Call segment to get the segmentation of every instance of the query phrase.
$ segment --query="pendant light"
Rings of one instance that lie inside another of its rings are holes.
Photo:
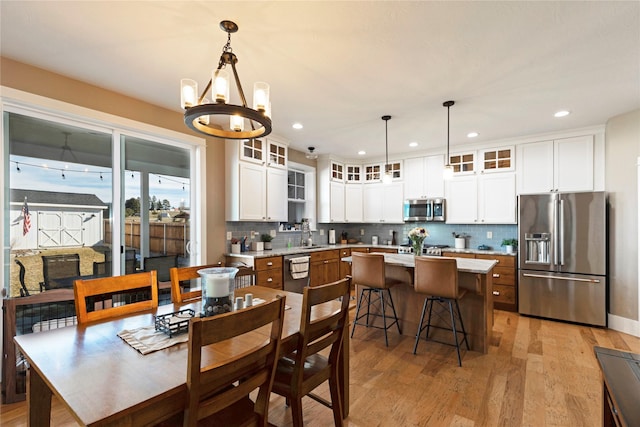
[[[450,144],[450,117],[449,113],[450,111],[450,107],[456,103],[451,100],[443,103],[443,107],[447,107],[447,146],[446,159],[444,168],[443,173],[443,178],[446,180],[453,178],[454,169],[450,164],[450,156],[449,152]]]
[[[385,122],[385,159],[384,172],[382,178],[382,182],[385,184],[390,184],[393,178],[389,163],[388,156],[388,121],[392,117],[389,115],[385,115],[381,117]]]

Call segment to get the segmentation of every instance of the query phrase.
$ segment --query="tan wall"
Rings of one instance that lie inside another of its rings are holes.
[[[610,205],[609,225],[610,229],[609,237],[610,261],[609,271],[610,283],[609,295],[610,299],[609,312],[615,315],[634,320],[639,320],[638,293],[638,207],[637,161],[640,154],[640,109],[610,119],[606,125],[606,175],[605,179]]]
[[[160,107],[114,92],[6,58],[2,57],[0,61],[0,85],[118,116],[183,133],[199,136],[192,132],[184,125],[182,113]],[[207,249],[207,258],[205,262],[209,263],[221,260],[226,247],[225,236],[224,201],[225,182],[224,142],[214,138],[208,138],[207,142],[205,175],[207,192],[206,219],[207,235],[203,242]]]

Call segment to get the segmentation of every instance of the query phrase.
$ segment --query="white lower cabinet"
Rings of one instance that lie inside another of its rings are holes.
[[[446,182],[446,222],[452,224],[496,223],[501,224],[516,223],[516,206],[515,173],[495,173],[491,174],[485,174],[461,176],[455,177]]]
[[[402,183],[393,183],[389,184],[364,184],[363,191],[363,211],[364,222],[403,223],[403,213],[402,211],[404,196]]]

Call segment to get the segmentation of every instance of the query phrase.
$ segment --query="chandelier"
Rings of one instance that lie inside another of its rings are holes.
[[[449,152],[450,140],[449,142],[450,136],[449,137],[450,129],[450,123],[449,125],[450,116],[449,115],[450,107],[456,103],[453,101],[447,101],[443,103],[443,107],[447,107],[447,144],[446,161],[443,172],[443,178],[446,180],[453,178],[454,171],[453,166],[450,165],[450,157]]]
[[[272,127],[269,97],[269,84],[262,82],[254,83],[253,108],[249,108],[236,70],[237,56],[232,52],[231,41],[231,33],[238,32],[238,26],[234,22],[225,20],[220,23],[220,28],[227,33],[228,39],[222,51],[217,69],[213,70],[211,78],[204,90],[199,96],[197,82],[190,79],[181,79],[181,105],[184,110],[184,118],[185,124],[194,131],[214,137],[230,139],[248,139],[262,137],[271,133]],[[229,103],[230,88],[229,73],[226,69],[226,65],[230,65],[242,105],[234,105]],[[228,116],[229,129],[221,128],[211,123],[211,116]],[[213,102],[206,98],[209,88]],[[250,124],[245,131],[246,122]]]

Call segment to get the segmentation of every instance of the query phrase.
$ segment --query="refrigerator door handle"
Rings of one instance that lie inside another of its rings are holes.
[[[585,282],[592,283],[600,283],[600,280],[596,279],[571,278],[555,276],[547,275],[543,275],[533,274],[523,273],[524,278],[525,277],[539,278],[548,279],[553,279],[569,281]]]
[[[560,199],[559,202],[558,226],[559,230],[558,239],[559,265],[564,265],[564,223],[564,200]]]
[[[552,244],[553,250],[553,264],[558,266],[559,260],[559,247],[558,231],[559,233],[558,226],[558,210],[559,210],[557,197],[554,193],[553,198],[553,231],[552,229],[553,236],[553,240]]]

